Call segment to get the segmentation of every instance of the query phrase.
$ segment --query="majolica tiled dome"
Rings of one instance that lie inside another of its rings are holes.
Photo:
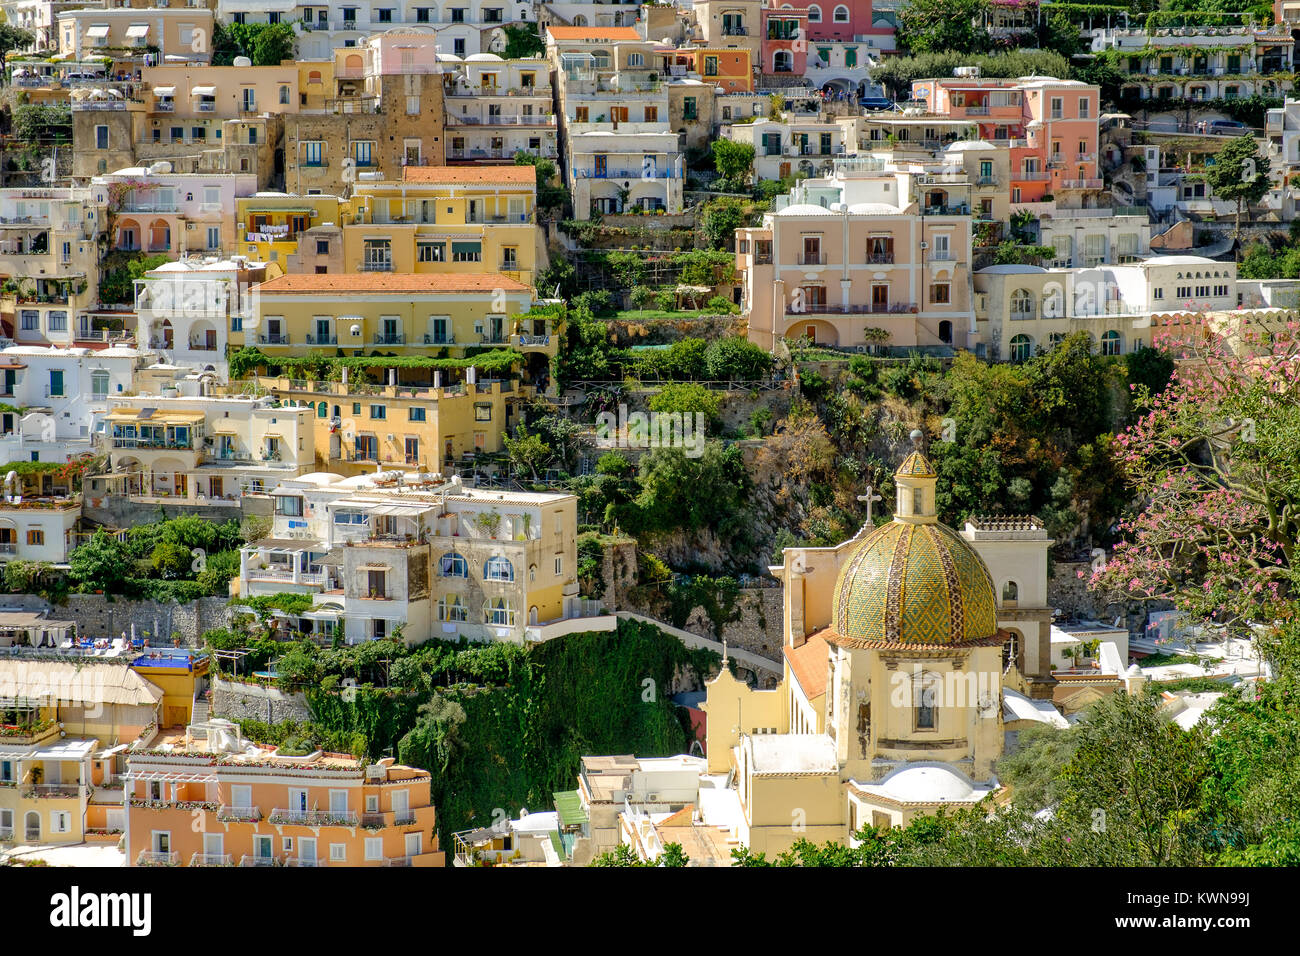
[[[935,519],[932,508],[935,471],[924,455],[914,451],[895,473],[900,486],[927,489],[925,512],[895,519],[871,532],[848,559],[840,573],[832,599],[831,627],[837,636],[850,642],[945,645],[985,640],[997,635],[996,603],[992,578],[982,559],[961,536]]]

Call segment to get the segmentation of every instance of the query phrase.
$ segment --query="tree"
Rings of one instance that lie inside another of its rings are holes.
[[[1190,614],[1232,625],[1238,622],[1288,620],[1294,617],[1293,572],[1300,533],[1300,465],[1294,451],[1300,441],[1300,348],[1296,326],[1237,320],[1222,331],[1232,337],[1161,339],[1156,344],[1180,360],[1167,387],[1158,395],[1138,398],[1145,413],[1114,440],[1113,452],[1133,492],[1135,506],[1118,527],[1124,538],[1091,577],[1092,586],[1114,590],[1134,600],[1168,600]]]
[[[1245,204],[1259,202],[1271,187],[1269,176],[1270,160],[1260,153],[1253,135],[1248,133],[1229,142],[1216,154],[1214,165],[1206,167],[1205,177],[1216,197],[1225,200],[1235,201],[1236,207],[1234,234],[1240,237],[1242,211]]]
[[[534,167],[536,172],[537,202],[539,209],[552,212],[561,212],[570,202],[570,195],[567,189],[560,183],[558,171],[555,163],[549,159],[520,150],[514,155],[514,165],[519,166],[530,165]]]
[[[157,575],[164,579],[175,579],[185,577],[190,570],[192,560],[189,549],[175,543],[163,541],[154,548],[150,558],[150,564]]]
[[[106,593],[122,593],[133,562],[126,545],[100,528],[89,540],[75,548],[69,555],[69,578],[80,591],[102,590]]]
[[[742,336],[729,336],[713,341],[705,350],[704,357],[707,373],[711,379],[718,380],[754,382],[764,379],[771,371],[774,357],[764,349]]]
[[[716,197],[705,203],[700,219],[700,228],[714,249],[723,250],[734,248],[734,238],[735,230],[745,225],[748,219],[746,212],[746,204],[741,199],[733,197]]]
[[[283,60],[291,60],[295,58],[296,36],[292,27],[286,23],[223,24],[219,22],[214,26],[212,59],[213,65],[232,65],[237,56],[247,56],[255,66],[278,66]]]
[[[1042,32],[1043,36],[1040,44],[1042,48],[1052,50],[1068,58],[1085,51],[1085,42],[1080,28],[1064,13],[1054,13],[1048,19]]]
[[[523,59],[543,56],[545,52],[545,44],[537,29],[527,26],[505,25],[504,29],[506,37],[506,46],[501,55],[505,60]]]
[[[254,66],[278,66],[282,61],[295,59],[296,36],[290,24],[282,23],[259,25],[265,28],[258,31],[253,38],[251,58]]]
[[[945,52],[963,54],[983,52],[988,46],[988,35],[982,21],[989,8],[988,0],[907,0],[898,12],[897,41],[912,54]]]
[[[516,426],[515,438],[511,438],[508,434],[503,435],[503,442],[512,462],[515,466],[529,471],[535,481],[539,478],[538,469],[552,458],[552,449],[542,441],[541,437],[535,434],[530,434],[522,423]]]
[[[725,138],[720,138],[711,143],[715,169],[721,178],[729,184],[743,184],[748,181],[755,156],[755,149],[752,144],[736,142]]]
[[[651,397],[648,403],[651,411],[661,413],[679,413],[689,416],[693,416],[698,413],[704,415],[704,419],[710,426],[718,419],[720,412],[720,402],[715,394],[703,386],[696,383],[674,383],[665,386],[661,391]]]
[[[30,32],[13,26],[9,24],[0,24],[0,63],[12,50],[28,50],[35,44],[35,36]]]

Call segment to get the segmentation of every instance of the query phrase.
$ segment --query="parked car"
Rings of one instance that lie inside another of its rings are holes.
[[[1239,121],[1231,120],[1215,120],[1208,123],[1208,132],[1212,135],[1230,135],[1239,136],[1245,134],[1249,129],[1245,124]]]

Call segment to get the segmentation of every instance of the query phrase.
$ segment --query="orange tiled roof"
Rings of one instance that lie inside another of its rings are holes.
[[[550,26],[546,29],[554,39],[562,41],[585,40],[606,40],[613,41],[622,40],[639,41],[643,39],[634,28],[626,27],[600,27]]]
[[[286,274],[262,283],[257,287],[258,291],[268,293],[368,293],[401,294],[476,292],[489,292],[499,289],[509,292],[527,292],[529,287],[501,273],[461,273],[409,274],[377,272],[350,274]]]
[[[791,669],[808,699],[812,700],[824,694],[828,677],[828,653],[829,647],[820,632],[811,636],[799,647],[785,647],[784,652]]]
[[[511,184],[532,185],[536,184],[536,169],[532,166],[497,166],[493,167],[455,166],[405,166],[403,170],[403,181],[413,183],[460,184]]]

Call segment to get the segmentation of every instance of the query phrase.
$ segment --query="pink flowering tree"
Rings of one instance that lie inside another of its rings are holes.
[[[1158,395],[1135,395],[1145,413],[1113,442],[1113,450],[1135,493],[1131,515],[1120,524],[1123,540],[1105,562],[1095,564],[1089,584],[1140,600],[1165,599],[1194,616],[1227,624],[1287,620],[1293,617],[1293,572],[1300,531],[1300,323],[1261,324],[1237,315],[1214,336],[1198,328],[1193,334],[1158,338],[1154,344],[1177,359],[1169,386]]]

